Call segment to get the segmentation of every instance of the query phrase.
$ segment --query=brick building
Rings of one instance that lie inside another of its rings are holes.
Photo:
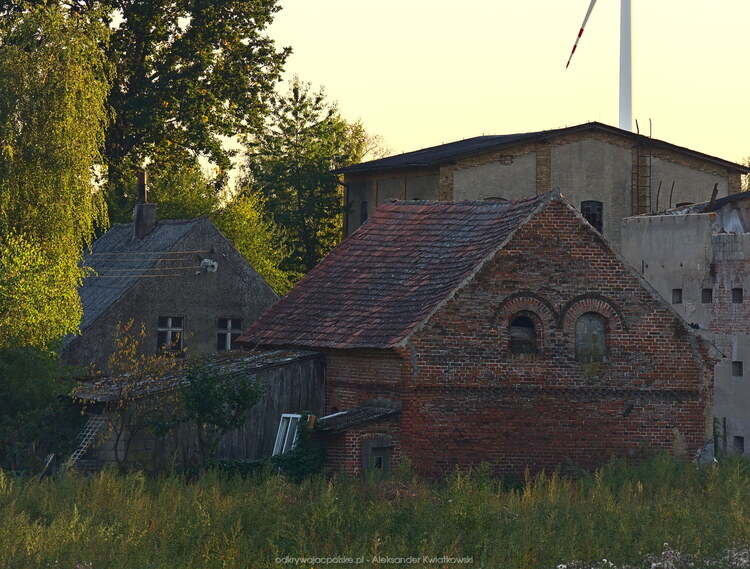
[[[720,197],[741,191],[741,174],[750,173],[750,168],[673,144],[599,123],[593,122],[560,129],[507,135],[481,136],[358,164],[339,170],[344,176],[345,198],[349,213],[345,216],[345,234],[349,234],[359,227],[376,208],[389,199],[449,200],[518,199],[546,191],[553,186],[559,187],[569,200],[619,250],[621,220],[628,216],[655,211],[680,204],[708,201],[714,184],[718,184]]]
[[[724,356],[715,367],[715,407],[716,431],[719,453],[750,454],[750,387],[746,379],[750,373],[750,233],[750,192],[743,192],[703,203],[650,215],[627,218],[623,226],[623,254],[696,330],[713,343]]]
[[[709,349],[670,306],[636,273],[555,189],[525,200],[498,202],[395,202],[379,207],[368,224],[344,241],[290,292],[244,332],[237,342],[251,346],[292,347],[322,351],[326,362],[326,414],[316,425],[328,446],[330,467],[356,473],[367,467],[390,468],[407,455],[419,472],[440,477],[455,467],[488,461],[496,473],[516,475],[569,462],[592,468],[610,455],[630,455],[654,449],[695,454],[710,436],[712,358]]]

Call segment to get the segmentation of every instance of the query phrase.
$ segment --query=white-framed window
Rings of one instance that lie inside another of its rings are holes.
[[[297,436],[297,428],[301,415],[299,414],[282,414],[272,455],[274,456],[282,454],[293,448],[296,442]]]
[[[242,324],[242,319],[232,318],[219,318],[217,328],[217,351],[231,350],[235,348],[235,340],[240,336],[243,331]]]
[[[157,326],[157,350],[167,352],[181,352],[183,347],[184,325],[184,317],[159,316]]]

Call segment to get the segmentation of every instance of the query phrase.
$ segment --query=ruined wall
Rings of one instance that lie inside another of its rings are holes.
[[[689,214],[633,217],[624,221],[624,255],[668,301],[673,302],[673,307],[705,337],[715,345],[723,356],[715,366],[714,413],[717,423],[718,452],[750,454],[750,386],[747,381],[750,370],[750,337],[750,286],[746,286],[750,281],[750,234],[742,232],[742,224],[736,217],[738,204],[728,204],[719,211],[705,214]],[[731,234],[725,230],[740,231]]]

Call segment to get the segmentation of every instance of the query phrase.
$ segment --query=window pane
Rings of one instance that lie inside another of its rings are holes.
[[[742,303],[743,301],[743,289],[741,288],[733,288],[732,291],[732,302],[735,303]]]
[[[576,323],[575,338],[576,359],[582,363],[600,362],[604,361],[606,353],[605,323],[602,317],[595,313],[586,313],[580,317]]]
[[[228,324],[229,320],[225,318],[219,318],[218,321],[218,328],[221,329],[226,329],[229,327]]]
[[[169,326],[168,322],[169,318],[167,317],[158,317],[158,327],[163,327],[165,328]]]
[[[535,353],[537,350],[536,333],[533,322],[527,316],[518,316],[511,322],[510,331],[510,351],[513,353]]]
[[[285,452],[293,448],[294,444],[296,440],[297,430],[297,425],[300,417],[291,417],[289,420],[289,426],[284,445],[283,452]]]
[[[183,324],[183,318],[181,317],[172,317],[171,320],[171,324],[172,328],[182,328]]]

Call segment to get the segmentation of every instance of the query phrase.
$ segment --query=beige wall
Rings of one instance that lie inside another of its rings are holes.
[[[674,189],[671,200],[671,207],[675,207],[679,203],[697,203],[710,200],[714,184],[718,183],[718,197],[728,196],[728,177],[716,174],[699,171],[693,168],[655,157],[652,160],[651,173],[651,206],[654,211],[669,209],[670,192],[674,181]],[[659,192],[659,182],[661,182],[661,189]],[[657,192],[659,195],[657,209]]]
[[[558,186],[567,199],[578,209],[584,200],[594,200],[603,202],[603,234],[619,250],[621,219],[631,214],[631,199],[632,151],[627,148],[592,139],[577,141],[551,148],[551,182],[553,186]]]
[[[514,157],[509,157],[503,161],[491,162],[456,170],[453,175],[453,197],[454,201],[471,200],[478,200],[489,198],[518,199],[536,194],[536,153],[531,153],[522,156]]]

